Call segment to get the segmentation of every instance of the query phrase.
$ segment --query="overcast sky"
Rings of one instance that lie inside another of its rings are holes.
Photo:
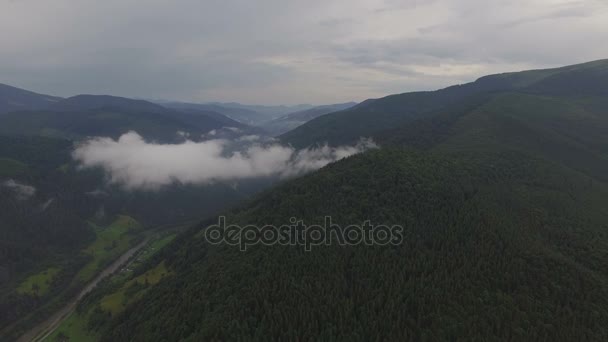
[[[0,82],[54,95],[67,96],[83,93],[108,94],[135,97],[197,101],[233,101],[262,104],[329,103],[355,101],[408,91],[432,89],[469,81],[489,73],[571,64],[608,57],[608,1],[600,0],[213,0],[0,0]]]

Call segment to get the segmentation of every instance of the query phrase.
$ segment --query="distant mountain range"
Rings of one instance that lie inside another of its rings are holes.
[[[182,109],[167,108],[147,101],[102,95],[79,95],[65,99],[36,94],[10,87],[0,89],[1,107],[10,109],[0,115],[0,134],[11,135],[35,135],[73,139],[91,136],[106,136],[115,138],[131,130],[135,130],[146,138],[161,141],[172,141],[179,140],[178,132],[187,133],[193,140],[198,140],[204,134],[212,130],[227,127],[237,128],[244,133],[260,133],[260,130],[232,119],[220,113],[200,108]],[[19,98],[24,98],[25,94],[32,100],[33,105],[8,106]]]
[[[276,106],[246,105],[232,102],[230,103],[222,103],[218,102],[199,104],[200,103],[168,102],[158,102],[165,107],[183,110],[202,110],[211,111],[223,114],[242,123],[252,126],[257,126],[265,129],[272,134],[282,133],[317,116],[344,109],[350,107],[356,103],[349,103],[317,106],[301,104],[303,105],[286,106],[282,105]]]
[[[279,135],[295,128],[313,119],[323,115],[344,110],[354,106],[358,103],[352,102],[345,103],[319,106],[304,110],[291,113],[285,115],[262,124],[263,128],[272,135]]]
[[[195,103],[164,101],[151,101],[104,95],[79,95],[67,98],[56,97],[32,92],[6,85],[0,84],[0,115],[4,114],[4,129],[0,127],[0,133],[12,132],[16,134],[38,134],[73,138],[82,135],[106,133],[110,136],[116,136],[116,131],[131,125],[135,129],[142,129],[153,138],[169,139],[169,130],[178,130],[198,135],[201,130],[210,131],[224,126],[242,128],[251,133],[277,135],[292,129],[318,116],[352,107],[356,103],[348,103],[316,106],[304,104],[291,106],[280,106],[247,105],[233,102],[227,103],[216,102],[203,104]],[[87,123],[76,123],[83,120],[90,122],[96,121],[101,126],[87,127]],[[74,127],[66,127],[66,121],[75,122]],[[107,115],[101,115],[101,111],[114,114],[112,118]],[[103,117],[105,121],[101,124],[99,117]],[[110,125],[115,130],[107,130]],[[8,114],[21,111],[21,114]],[[77,113],[88,112],[83,115]],[[129,120],[125,116],[128,112]]]
[[[252,126],[256,126],[262,122],[269,120],[269,115],[264,114],[250,109],[238,107],[227,107],[216,104],[200,104],[194,103],[172,102],[168,102],[161,104],[166,107],[188,112],[197,111],[207,111],[219,113],[244,124]]]
[[[252,105],[242,104],[234,102],[224,103],[226,102],[212,102],[209,104],[219,106],[227,108],[232,108],[249,110],[257,112],[267,116],[276,118],[284,115],[288,113],[310,109],[315,107],[315,105],[308,104],[290,105]]]

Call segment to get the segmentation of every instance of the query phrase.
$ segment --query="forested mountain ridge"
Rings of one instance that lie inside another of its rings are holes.
[[[309,105],[297,105],[293,106],[277,105],[249,105],[237,103],[223,103],[219,102],[203,103],[193,103],[183,102],[166,101],[158,103],[168,108],[190,111],[195,110],[210,111],[220,113],[246,125],[255,126],[261,126],[269,121],[291,113],[311,109],[315,106]]]
[[[605,339],[608,334],[603,322],[608,318],[608,276],[604,266],[608,260],[608,213],[605,206],[608,195],[606,184],[561,166],[511,151],[464,155],[386,149],[353,157],[266,193],[241,210],[228,214],[229,221],[242,224],[283,224],[291,217],[322,225],[325,214],[341,225],[367,221],[404,225],[409,231],[401,246],[318,246],[306,253],[301,246],[252,246],[244,253],[234,246],[210,246],[195,229],[165,251],[164,263],[176,274],[160,282],[140,301],[110,322],[105,331],[107,341],[185,339],[255,339],[260,336],[288,339],[297,337],[355,340],[385,339],[428,340],[516,340]]]
[[[134,290],[146,292],[116,314],[109,315],[103,298],[113,298],[116,287],[105,287],[80,305],[79,313],[89,331],[103,341],[322,339],[365,340],[604,340],[608,339],[608,270],[608,136],[608,113],[603,93],[602,62],[558,70],[499,75],[481,79],[481,83],[494,84],[499,91],[476,93],[465,89],[466,96],[455,95],[454,90],[439,94],[452,105],[427,111],[425,115],[371,134],[382,148],[336,162],[312,174],[284,183],[225,213],[230,224],[284,225],[294,216],[308,224],[323,224],[326,214],[342,226],[370,221],[374,224],[401,225],[407,229],[402,245],[395,246],[315,246],[307,253],[302,246],[254,245],[242,253],[237,246],[207,244],[201,231],[217,221],[215,216],[184,233],[136,273],[151,274],[161,266],[169,272],[153,284],[139,284]],[[504,91],[504,83],[527,87],[527,91]],[[431,98],[421,101],[426,108],[433,107]],[[584,69],[594,70],[577,82]],[[358,106],[372,106],[378,99]],[[393,103],[396,113],[401,99]],[[563,91],[571,83],[571,92]]]
[[[375,137],[382,144],[414,147],[425,150],[434,149],[445,151],[481,151],[489,149],[507,149],[517,150],[565,165],[602,181],[607,181],[605,170],[608,169],[608,137],[605,133],[608,126],[608,117],[605,105],[608,101],[603,97],[585,97],[572,99],[516,93],[500,93],[491,95],[473,98],[458,105],[429,115],[392,130],[377,133]]]
[[[428,114],[452,107],[472,97],[501,92],[513,92],[552,96],[605,96],[608,92],[608,60],[600,60],[592,62],[559,68],[499,74],[482,77],[474,82],[450,87],[436,91],[414,92],[388,96],[380,99],[366,101],[348,110],[330,114],[317,118],[281,136],[281,140],[296,147],[302,147],[328,142],[331,146],[354,142],[362,136],[372,136],[382,131],[387,130],[414,120],[423,118]]]

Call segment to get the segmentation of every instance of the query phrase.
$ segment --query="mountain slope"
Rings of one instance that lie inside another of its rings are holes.
[[[454,106],[470,97],[505,91],[562,96],[605,95],[608,90],[608,59],[593,62],[553,69],[527,71],[486,76],[471,83],[451,87],[431,92],[414,92],[388,96],[381,99],[366,101],[348,110],[317,118],[281,136],[280,139],[297,147],[302,147],[327,142],[332,145],[351,143],[364,136],[371,136],[377,133],[423,117],[427,114]]]
[[[244,108],[225,107],[217,104],[200,104],[192,103],[170,102],[164,104],[166,107],[182,111],[206,111],[219,113],[239,122],[240,123],[254,126],[260,123],[269,120],[267,116],[258,112]]]
[[[487,151],[486,155],[421,154],[416,152],[387,150],[368,153],[332,165],[315,174],[285,185],[262,196],[246,207],[228,215],[229,222],[244,224],[285,224],[292,215],[307,222],[322,224],[324,215],[331,215],[335,224],[359,224],[368,219],[375,223],[400,224],[409,229],[404,243],[398,246],[315,246],[311,252],[304,252],[301,246],[252,246],[244,253],[235,246],[207,244],[195,229],[165,251],[164,262],[175,274],[149,290],[145,297],[112,322],[105,332],[107,341],[180,339],[203,340],[248,339],[263,336],[279,339],[316,338],[355,340],[386,339],[392,340],[507,339],[605,339],[608,335],[603,322],[608,318],[608,276],[604,266],[608,260],[608,214],[605,205],[608,195],[606,185],[566,168],[518,153]]]
[[[61,98],[47,95],[40,94],[3,84],[0,84],[0,114],[16,111],[27,110],[33,110],[46,108],[61,100]]]
[[[378,133],[375,138],[382,144],[399,145],[424,149],[448,151],[476,151],[490,149],[513,149],[558,163],[579,171],[599,180],[608,181],[605,171],[608,167],[608,137],[605,133],[608,123],[608,113],[605,106],[606,99],[602,97],[588,97],[571,99],[516,93],[498,93],[488,96],[475,98],[458,106],[432,114],[404,125],[396,129]]]
[[[293,105],[250,105],[232,102],[227,103],[217,102],[213,102],[212,105],[217,105],[228,108],[243,109],[257,112],[264,115],[268,118],[275,118],[289,113],[306,110],[315,107],[314,105],[305,104]]]
[[[198,139],[203,134],[215,129],[220,129],[224,127],[236,127],[247,131],[248,127],[218,113],[199,111],[184,112],[173,110],[145,101],[110,96],[78,95],[58,102],[44,111],[27,111],[7,113],[0,117],[0,134],[13,135],[38,135],[74,139],[79,139],[89,136],[106,136],[115,138],[133,129],[146,138],[166,142],[179,140],[178,132],[185,132],[194,139]]]

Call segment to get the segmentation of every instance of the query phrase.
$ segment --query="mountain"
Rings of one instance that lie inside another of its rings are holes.
[[[254,126],[261,122],[268,120],[267,116],[249,109],[241,108],[226,107],[215,104],[200,104],[192,103],[172,102],[163,103],[164,106],[182,111],[206,111],[219,113],[243,124]]]
[[[183,111],[166,108],[146,101],[111,96],[79,95],[70,98],[58,101],[44,110],[36,111],[24,111],[7,113],[0,117],[0,134],[11,135],[38,135],[71,139],[81,139],[88,136],[105,136],[115,138],[129,131],[133,130],[148,139],[169,142],[181,139],[177,132],[184,132],[196,140],[203,134],[215,129],[220,129],[224,127],[233,127],[246,131],[249,127],[219,113],[199,110]]]
[[[308,104],[290,105],[250,105],[233,102],[227,103],[215,102],[209,103],[213,105],[218,105],[227,108],[231,108],[248,110],[257,112],[271,118],[275,118],[289,113],[311,109],[316,106]]]
[[[233,102],[227,103],[216,102],[201,104],[196,103],[174,102],[167,102],[159,102],[164,106],[171,108],[182,110],[196,110],[211,111],[223,114],[237,121],[250,126],[254,126],[263,127],[265,123],[282,116],[293,112],[307,110],[315,107],[311,105],[279,106],[247,105]]]
[[[297,121],[309,121],[319,116],[327,114],[333,112],[344,110],[352,107],[358,104],[354,102],[345,103],[326,105],[320,106],[309,109],[288,114],[281,118],[285,119]]]
[[[219,221],[215,215],[188,230],[139,268],[132,277],[111,279],[81,304],[71,322],[100,341],[245,340],[260,338],[282,340],[598,340],[608,340],[608,269],[608,146],[605,86],[608,80],[604,61],[566,68],[489,76],[471,84],[434,92],[399,95],[368,102],[347,111],[316,118],[340,118],[347,113],[365,121],[370,113],[402,123],[382,130],[380,123],[365,132],[381,143],[381,148],[339,161],[309,175],[286,182],[225,213],[227,224],[288,226],[294,217],[327,233],[326,216],[331,216],[332,230],[369,221],[372,225],[403,226],[394,243],[340,243],[335,238],[330,244],[313,245],[309,252],[300,244],[252,243],[243,251],[230,243],[212,244],[205,239],[204,229]],[[336,130],[345,134],[333,142],[345,142],[361,127],[355,124]],[[70,336],[71,328],[63,324],[54,336]],[[120,306],[111,305],[113,298],[123,298],[128,293]]]
[[[3,84],[0,84],[0,114],[7,113],[12,111],[31,110],[43,109],[48,107],[61,100],[61,98],[47,95],[40,94]]]
[[[320,106],[309,109],[288,114],[263,124],[262,127],[268,132],[273,135],[279,135],[295,128],[317,117],[327,114],[347,109],[357,105],[353,102],[336,104]]]
[[[468,98],[475,95],[509,91],[530,94],[540,94],[560,96],[604,96],[608,91],[606,84],[606,75],[608,71],[608,59],[554,69],[528,71],[485,76],[472,83],[454,86],[435,91],[415,92],[389,96],[379,99],[366,101],[348,110],[319,117],[281,136],[281,140],[299,148],[326,142],[332,145],[337,145],[351,143],[363,136],[368,136],[426,116],[430,113],[451,107]]]

